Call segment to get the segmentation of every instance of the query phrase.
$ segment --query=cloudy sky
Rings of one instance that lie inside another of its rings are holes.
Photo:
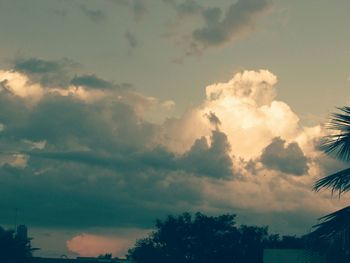
[[[329,192],[314,193],[310,190],[315,180],[347,165],[322,154],[318,149],[318,141],[326,132],[322,125],[337,106],[349,105],[350,67],[349,1],[337,0],[288,1],[283,0],[33,0],[0,0],[0,224],[8,227],[21,222],[29,226],[34,245],[43,248],[38,254],[49,256],[92,256],[108,252],[121,257],[136,239],[151,231],[155,219],[170,214],[200,211],[211,214],[234,213],[238,215],[238,222],[270,226],[272,232],[302,234],[308,232],[319,216],[341,207],[350,200],[346,196],[341,200],[331,197]]]

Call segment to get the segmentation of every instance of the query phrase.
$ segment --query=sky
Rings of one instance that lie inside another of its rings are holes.
[[[312,192],[312,186],[317,179],[343,168],[345,164],[323,154],[319,149],[319,140],[327,133],[324,124],[336,107],[349,105],[350,69],[349,1],[339,0],[288,1],[284,0],[49,0],[0,0],[0,210],[0,225],[27,224],[33,245],[42,248],[37,254],[44,256],[92,256],[112,252],[114,256],[123,256],[136,239],[144,236],[151,231],[156,218],[163,218],[167,215],[199,211],[213,215],[236,213],[238,223],[268,225],[273,233],[306,234],[319,216],[346,205],[350,199],[345,195],[342,199],[333,198],[328,191]]]

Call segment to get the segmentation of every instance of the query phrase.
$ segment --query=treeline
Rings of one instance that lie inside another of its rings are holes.
[[[263,249],[270,248],[276,248],[301,249],[306,248],[306,237],[270,235],[268,232],[268,227],[248,226],[246,225],[236,226],[235,215],[208,216],[201,213],[197,213],[193,216],[187,213],[177,216],[169,216],[163,221],[157,220],[155,229],[148,237],[138,240],[133,248],[129,250],[127,257],[137,263],[161,263],[165,262],[170,263],[211,263],[215,262],[226,263],[258,263],[262,262],[263,256]]]
[[[27,229],[24,225],[20,225],[16,230],[10,229],[6,229],[0,226],[0,263],[25,263],[29,262],[32,256],[32,252],[37,249],[32,248],[30,243],[31,239],[27,235]]]
[[[225,263],[258,263],[262,262],[264,249],[303,249],[307,248],[307,237],[285,236],[273,235],[268,233],[268,227],[263,227],[242,225],[237,226],[235,221],[236,215],[228,214],[217,216],[209,216],[199,213],[192,215],[188,213],[184,213],[178,216],[169,215],[165,220],[156,220],[155,230],[146,237],[141,239],[137,240],[133,248],[129,249],[127,256],[128,259],[136,263],[212,263],[216,262]],[[24,226],[19,226],[17,230],[5,229],[0,226],[0,263],[22,263],[31,262],[32,254],[34,250],[31,245],[31,239],[27,237],[27,228]],[[112,254],[107,254],[99,257],[106,259],[112,259]]]

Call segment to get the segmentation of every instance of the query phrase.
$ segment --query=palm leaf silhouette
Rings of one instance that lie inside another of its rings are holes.
[[[326,124],[326,128],[331,131],[334,131],[335,133],[324,137],[322,141],[320,146],[323,151],[328,154],[335,154],[340,160],[349,161],[350,159],[350,107],[337,108],[342,112],[332,114],[330,122]]]
[[[331,239],[335,236],[341,234],[343,238],[344,237],[350,237],[350,206],[344,208],[320,218],[319,219],[320,223],[314,226],[315,230],[312,233],[312,235],[316,235],[318,237],[326,240],[330,240]]]
[[[331,155],[335,155],[339,159],[345,161],[350,161],[350,107],[344,107],[340,108],[337,108],[341,111],[338,113],[332,113],[330,122],[325,127],[334,133],[324,137],[321,141],[320,147],[325,153]],[[334,191],[338,191],[339,195],[350,190],[350,168],[343,170],[338,172],[327,176],[317,181],[314,185],[314,190],[318,191],[323,188],[330,188],[333,195]]]
[[[314,229],[310,234],[311,239],[316,240],[320,244],[326,244],[321,246],[317,249],[322,253],[325,253],[328,261],[331,262],[350,262],[350,206],[344,208],[320,218],[319,223],[313,227]],[[320,147],[326,154],[333,155],[339,159],[345,161],[350,161],[350,107],[337,108],[341,111],[340,112],[332,114],[330,122],[325,126],[331,131],[330,135],[324,137],[321,141]],[[322,188],[331,189],[333,195],[336,190],[339,194],[339,196],[344,193],[350,191],[350,168],[347,168],[318,180],[314,185],[313,190],[318,191],[322,189]]]
[[[321,190],[322,188],[331,189],[333,195],[334,191],[338,191],[339,195],[350,190],[350,168],[346,168],[348,169],[343,170],[327,176],[317,181],[314,185],[314,190],[317,191]]]

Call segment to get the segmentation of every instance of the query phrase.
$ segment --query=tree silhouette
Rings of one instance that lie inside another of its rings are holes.
[[[5,229],[0,226],[0,263],[24,263],[29,261],[32,255],[33,248],[31,248],[30,239],[26,235],[26,230],[25,226],[20,226],[17,231],[10,229]],[[25,231],[25,233],[22,232]]]
[[[98,256],[98,259],[112,259],[112,253],[104,253],[106,254],[102,254]]]
[[[314,226],[314,230],[310,235],[314,247],[323,253],[325,253],[330,262],[350,262],[350,206],[349,206],[328,215],[324,216],[319,219],[320,223]],[[332,114],[330,122],[325,126],[331,131],[330,135],[324,137],[321,143],[321,149],[327,154],[334,155],[340,160],[348,162],[350,159],[350,107],[337,108],[341,111],[340,112]],[[318,191],[324,188],[338,193],[339,197],[350,190],[350,168],[348,168],[327,176],[317,181],[314,186],[314,190]]]
[[[273,248],[280,247],[282,241],[278,235],[268,236],[268,227],[244,226],[236,227],[235,220],[236,215],[207,216],[197,212],[193,217],[189,213],[185,213],[177,217],[169,216],[163,221],[159,220],[156,221],[156,230],[147,237],[136,242],[135,247],[129,250],[128,254],[128,258],[138,263],[144,263],[149,262],[158,263],[162,262],[173,263],[211,263],[215,262],[226,263],[248,263],[262,262],[263,248]],[[291,246],[295,246],[298,239],[301,245],[301,238],[289,237],[294,243],[290,242]]]

